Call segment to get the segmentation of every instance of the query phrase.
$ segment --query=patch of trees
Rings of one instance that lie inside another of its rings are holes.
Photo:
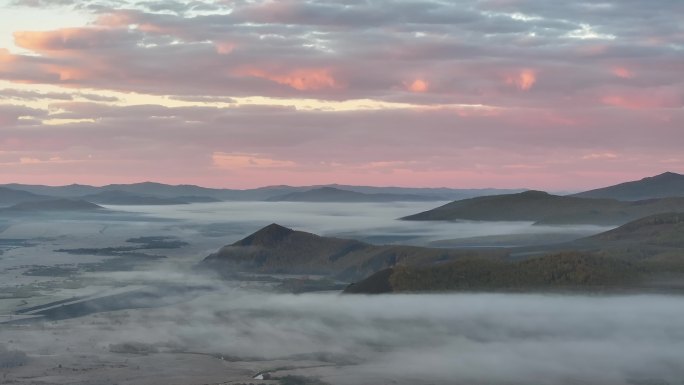
[[[630,262],[593,255],[588,253],[567,252],[514,262],[510,262],[496,259],[474,258],[466,258],[442,265],[418,268],[414,267],[398,266],[389,278],[393,291],[454,291],[536,289],[584,287],[617,286],[629,284],[638,278],[640,269]]]

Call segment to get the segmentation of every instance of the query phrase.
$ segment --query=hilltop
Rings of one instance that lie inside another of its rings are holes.
[[[452,202],[437,208],[402,218],[406,220],[467,220],[490,221],[530,221],[539,224],[578,224],[619,225],[645,216],[663,212],[684,211],[684,198],[669,198],[630,202],[626,202],[610,199],[582,198],[578,197],[553,195],[542,191],[527,191],[522,193],[480,197]]]
[[[671,172],[665,172],[665,173],[651,177],[644,178],[640,180],[627,182],[611,186],[578,193],[573,195],[574,197],[591,198],[604,198],[628,201],[632,201],[672,197],[684,197],[684,175]]]
[[[377,246],[354,240],[320,236],[310,233],[293,230],[277,224],[271,224],[243,239],[222,248],[202,261],[201,266],[218,272],[224,275],[229,275],[237,271],[244,272],[280,274],[316,274],[332,276],[342,279],[359,279],[380,270],[399,264],[427,264],[438,261],[443,261],[472,254],[472,252],[407,246]]]
[[[300,192],[294,192],[269,198],[268,201],[309,202],[381,202],[404,201],[432,201],[437,199],[433,196],[425,196],[409,194],[373,193],[364,193],[352,191],[331,187],[322,187],[314,189]]]

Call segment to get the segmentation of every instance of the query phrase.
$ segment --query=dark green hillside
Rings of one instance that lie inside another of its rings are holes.
[[[436,291],[440,292],[453,291],[538,291],[561,290],[595,290],[630,287],[638,283],[641,271],[639,267],[632,263],[626,261],[598,256],[588,253],[569,252],[550,255],[514,262],[497,259],[471,258],[460,259],[446,264],[426,267],[400,266],[378,273],[348,287],[344,292],[353,293],[405,292]]]
[[[574,197],[614,199],[627,201],[631,201],[671,197],[684,197],[684,175],[671,172],[665,172],[665,173],[651,177],[644,178],[640,180],[627,182],[616,185],[575,194]]]
[[[598,213],[599,207],[603,210],[614,209],[620,206],[620,202],[609,200],[603,200],[599,201],[579,198],[575,198],[553,195],[540,191],[527,191],[520,193],[481,197],[474,198],[452,202],[440,207],[421,213],[401,218],[407,220],[460,220],[501,221],[531,221],[535,222],[551,217],[566,216],[578,212],[586,212],[590,215],[596,217],[594,221],[600,220]],[[592,210],[596,210],[597,214],[592,214]]]
[[[615,259],[580,253],[561,253],[515,262],[508,262],[497,260],[472,259],[453,262],[447,265],[422,268],[398,267],[389,279],[394,291],[411,291],[434,290],[440,291],[469,290],[545,290],[552,289],[626,286],[635,282],[638,275],[638,269],[631,263]]]
[[[592,240],[602,242],[615,242],[638,243],[646,245],[652,245],[678,247],[682,247],[684,252],[684,212],[680,213],[670,213],[658,214],[639,219],[628,223],[615,229],[589,238]]]
[[[479,257],[458,259],[447,263],[427,266],[399,266],[370,276],[366,279],[350,286],[346,291],[350,293],[368,293],[410,291],[519,291],[578,290],[660,290],[680,292],[684,290],[684,213],[664,213],[641,218],[609,231],[572,242],[541,248],[531,254],[538,256],[524,259],[483,258]],[[521,249],[514,249],[512,253],[518,253]]]
[[[619,225],[645,216],[663,212],[684,211],[684,198],[677,198],[655,199],[642,201],[626,202],[609,199],[598,199],[558,196],[539,191],[528,191],[523,193],[481,197],[452,202],[443,206],[424,212],[402,218],[406,220],[467,220],[490,221],[530,221],[540,224],[578,224]]]

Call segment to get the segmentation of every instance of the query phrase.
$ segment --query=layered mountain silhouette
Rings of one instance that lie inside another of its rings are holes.
[[[584,198],[572,196],[559,196],[540,191],[527,191],[522,193],[480,197],[452,202],[431,210],[402,218],[406,220],[465,220],[488,221],[530,221],[539,224],[578,224],[619,225],[649,215],[666,212],[684,211],[684,197],[655,199],[628,202],[611,199]]]
[[[371,193],[364,193],[340,189],[332,187],[322,187],[320,188],[299,192],[294,192],[269,198],[268,201],[309,202],[381,202],[404,201],[434,201],[435,197],[409,194]]]
[[[23,202],[31,202],[43,200],[47,200],[52,199],[50,197],[32,193],[26,191],[18,190],[13,189],[4,187],[0,187],[0,206],[8,206]]]
[[[684,197],[684,175],[671,172],[665,172],[665,173],[651,177],[644,178],[640,180],[627,182],[616,185],[575,194],[574,197],[593,198],[604,198],[628,201],[632,201],[672,197]]]
[[[172,205],[187,204],[190,202],[177,198],[164,198],[127,192],[118,190],[112,190],[83,196],[81,199],[100,204],[113,205]]]
[[[289,194],[327,188],[370,195],[380,195],[375,197],[365,197],[362,201],[405,200],[426,200],[441,201],[468,198],[478,196],[517,192],[522,190],[500,189],[489,189],[417,188],[338,185],[310,186],[294,186],[280,185],[241,190],[233,189],[209,188],[193,185],[171,185],[153,182],[144,182],[129,184],[112,184],[100,187],[76,184],[61,186],[53,186],[18,184],[7,184],[2,186],[15,190],[24,191],[39,195],[64,198],[78,198],[111,191],[123,192],[132,194],[162,198],[180,199],[187,202],[231,201],[261,201],[283,197]]]
[[[82,200],[62,199],[54,199],[52,200],[43,200],[32,202],[24,202],[2,209],[1,212],[12,213],[19,213],[23,212],[28,213],[50,212],[71,211],[77,211],[81,212],[86,211],[92,211],[105,210],[103,207],[93,203]]]

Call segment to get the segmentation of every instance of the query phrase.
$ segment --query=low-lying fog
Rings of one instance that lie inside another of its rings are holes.
[[[89,214],[54,218],[32,217],[3,218],[0,222],[0,322],[16,309],[84,295],[103,294],[162,283],[209,285],[214,288],[174,305],[100,313],[66,320],[30,323],[26,325],[0,324],[0,382],[23,384],[142,384],[259,383],[251,377],[261,372],[317,377],[330,384],[432,384],[443,383],[466,384],[658,384],[682,382],[684,349],[684,296],[580,296],[497,294],[355,296],[332,293],[294,295],[278,294],[254,283],[221,283],[186,274],[188,268],[222,245],[229,244],[272,222],[319,234],[354,238],[377,243],[433,244],[437,241],[494,236],[513,243],[534,233],[542,239],[573,239],[607,230],[596,226],[537,226],[520,222],[405,222],[396,218],[433,208],[435,203],[310,203],[228,202],[171,206],[109,206],[118,214]],[[141,253],[168,257],[128,270],[116,270],[117,264],[106,265],[110,270],[79,271],[81,264],[97,264],[112,258],[94,251],[65,252],[61,249],[131,248],[131,237],[172,237],[178,248],[142,249]],[[2,359],[26,359],[25,365],[4,369]]]
[[[149,348],[150,356],[161,355],[166,351],[202,353],[255,363],[251,374],[269,370],[275,375],[295,374],[318,378],[330,384],[386,383],[411,384],[651,384],[680,383],[684,377],[682,359],[684,352],[684,298],[672,296],[582,296],[494,294],[404,295],[358,296],[332,293],[291,295],[224,287],[179,305],[154,309],[132,310],[51,323],[41,328],[16,328],[1,335],[8,348],[21,350],[36,358],[49,357],[51,364],[72,362],[75,356],[87,357],[81,362],[116,360],[116,347],[132,343]],[[150,375],[156,371],[163,378],[164,369],[129,354],[124,355]],[[176,368],[185,364],[178,358],[168,363]],[[6,343],[11,334],[14,342]]]
[[[582,226],[534,226],[529,222],[475,222],[471,221],[453,222],[422,222],[397,220],[402,217],[431,209],[448,202],[399,202],[377,203],[310,203],[288,202],[222,202],[172,206],[109,206],[113,209],[142,213],[146,216],[151,217],[190,222],[206,235],[217,235],[222,232],[224,237],[237,239],[273,222],[289,227],[318,234],[361,239],[374,243],[400,243],[420,245],[439,240],[513,234],[552,234],[563,233],[573,237],[580,237],[604,231],[610,228],[590,225]]]
[[[167,256],[164,263],[171,261],[187,265],[195,263],[224,245],[232,243],[273,222],[296,229],[323,235],[353,238],[376,244],[396,243],[442,247],[491,245],[500,246],[561,242],[605,231],[607,227],[589,226],[535,226],[528,222],[430,222],[402,221],[397,218],[432,208],[440,204],[432,202],[354,203],[229,202],[168,206],[106,206],[112,212],[104,214],[86,214],[72,213],[47,216],[36,216],[0,217],[0,287],[44,281],[40,276],[23,276],[22,272],[34,265],[64,265],[102,261],[103,256],[84,253],[76,256],[55,250],[130,246],[127,239],[149,236],[173,237],[188,244],[178,248],[151,252]],[[0,299],[0,315],[3,307]]]

